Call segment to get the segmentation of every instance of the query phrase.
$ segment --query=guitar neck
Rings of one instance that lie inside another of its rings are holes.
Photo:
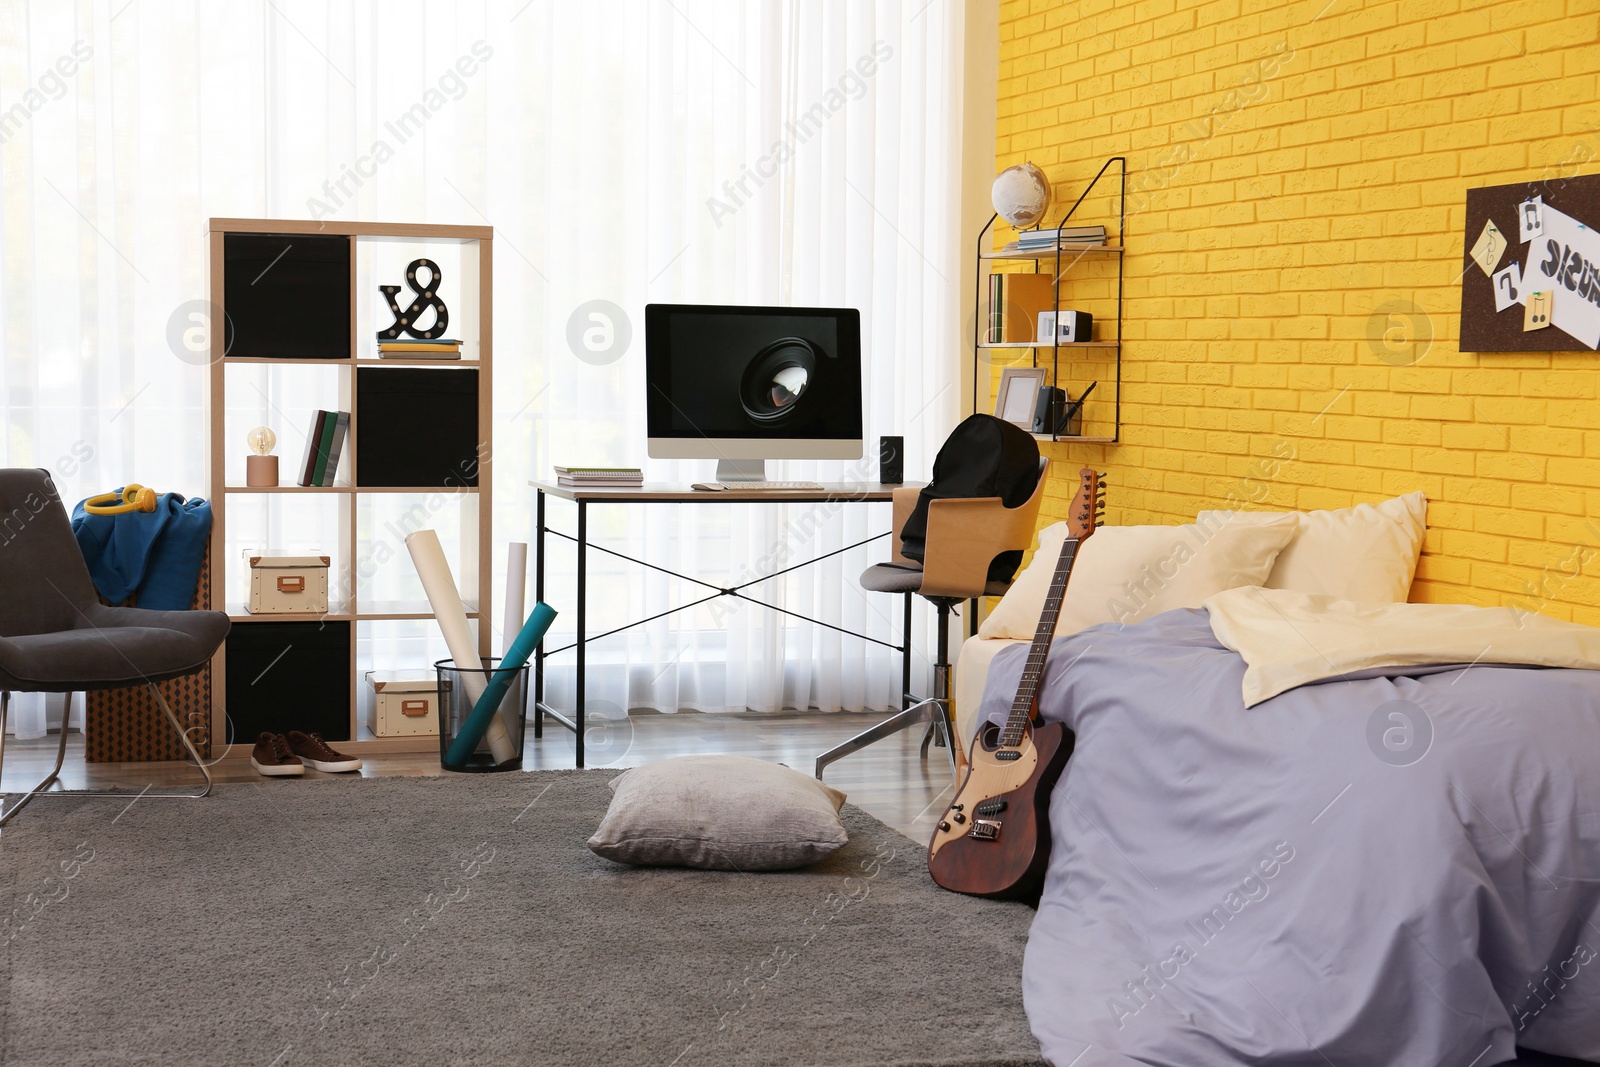
[[[1014,704],[1000,738],[1001,746],[1014,746],[1020,742],[1026,725],[1033,719],[1037,706],[1040,685],[1073,565],[1080,542],[1080,538],[1067,538],[1063,543],[1034,638],[1022,674]]]

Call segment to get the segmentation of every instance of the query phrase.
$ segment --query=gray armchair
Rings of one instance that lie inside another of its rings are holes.
[[[209,770],[154,682],[200,671],[224,641],[231,626],[226,614],[207,611],[158,611],[106,606],[99,602],[65,510],[47,470],[0,469],[0,765],[3,769],[6,720],[11,692],[72,692],[147,685],[205,780],[200,792],[143,791],[140,796],[204,797],[213,784]],[[67,731],[64,722],[56,762],[50,774],[0,815],[1,827],[57,780],[65,758]],[[75,796],[121,796],[122,792],[71,792]]]

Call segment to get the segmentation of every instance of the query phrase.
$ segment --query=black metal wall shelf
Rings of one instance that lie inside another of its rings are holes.
[[[1041,267],[1053,267],[1054,307],[1058,316],[1062,308],[1061,289],[1071,280],[1066,276],[1079,261],[1116,259],[1115,337],[1063,343],[1054,338],[1049,342],[985,341],[987,316],[975,313],[973,331],[972,394],[974,411],[980,410],[979,372],[983,352],[994,350],[1032,351],[1030,366],[1041,367],[1041,352],[1049,351],[1049,383],[1067,391],[1069,401],[1082,393],[1089,382],[1071,380],[1062,377],[1061,353],[1076,350],[1111,350],[1114,380],[1097,385],[1097,396],[1086,403],[1081,427],[1101,432],[1071,435],[1051,433],[1035,434],[1037,440],[1115,443],[1120,437],[1121,365],[1123,332],[1126,159],[1120,156],[1109,158],[1057,224],[1056,247],[1039,250],[997,249],[990,247],[998,213],[993,215],[977,236],[975,256],[974,311],[985,306],[985,263],[1004,261],[1031,261],[1037,274]],[[1114,163],[1118,168],[1116,243],[1092,244],[1063,242],[1060,233]],[[1103,409],[1105,385],[1111,385],[1110,418],[1090,419],[1089,410]],[[1097,317],[1095,327],[1103,330],[1104,317]]]

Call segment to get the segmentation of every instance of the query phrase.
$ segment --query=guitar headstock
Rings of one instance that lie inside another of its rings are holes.
[[[1089,537],[1097,526],[1104,524],[1105,501],[1105,477],[1093,469],[1085,467],[1079,471],[1080,485],[1068,509],[1068,536],[1082,540]]]

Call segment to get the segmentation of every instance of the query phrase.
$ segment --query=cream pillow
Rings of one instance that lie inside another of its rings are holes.
[[[837,814],[847,796],[816,779],[776,763],[730,755],[677,757],[630,770],[608,783],[614,795],[603,821],[587,843],[592,852],[625,864],[747,871],[788,869],[816,863],[846,843],[848,836]]]
[[[1261,585],[1296,529],[1298,518],[1291,512],[1263,521],[1220,524],[1211,529],[1195,524],[1176,526],[1113,526],[1098,528],[1080,547],[1055,632],[1059,637],[1104,622],[1132,623],[1179,607],[1198,607],[1210,596],[1235,587]],[[1033,639],[1068,526],[1060,522],[1039,532],[1040,547],[1026,568],[978,630],[983,638]]]
[[[1344,600],[1373,603],[1406,602],[1423,542],[1427,504],[1425,495],[1418,491],[1375,504],[1359,504],[1345,509],[1298,512],[1300,524],[1296,534],[1278,558],[1264,587],[1330,596]],[[1285,513],[1259,512],[1200,511],[1196,524],[1211,527],[1225,523],[1257,523],[1271,520]]]

